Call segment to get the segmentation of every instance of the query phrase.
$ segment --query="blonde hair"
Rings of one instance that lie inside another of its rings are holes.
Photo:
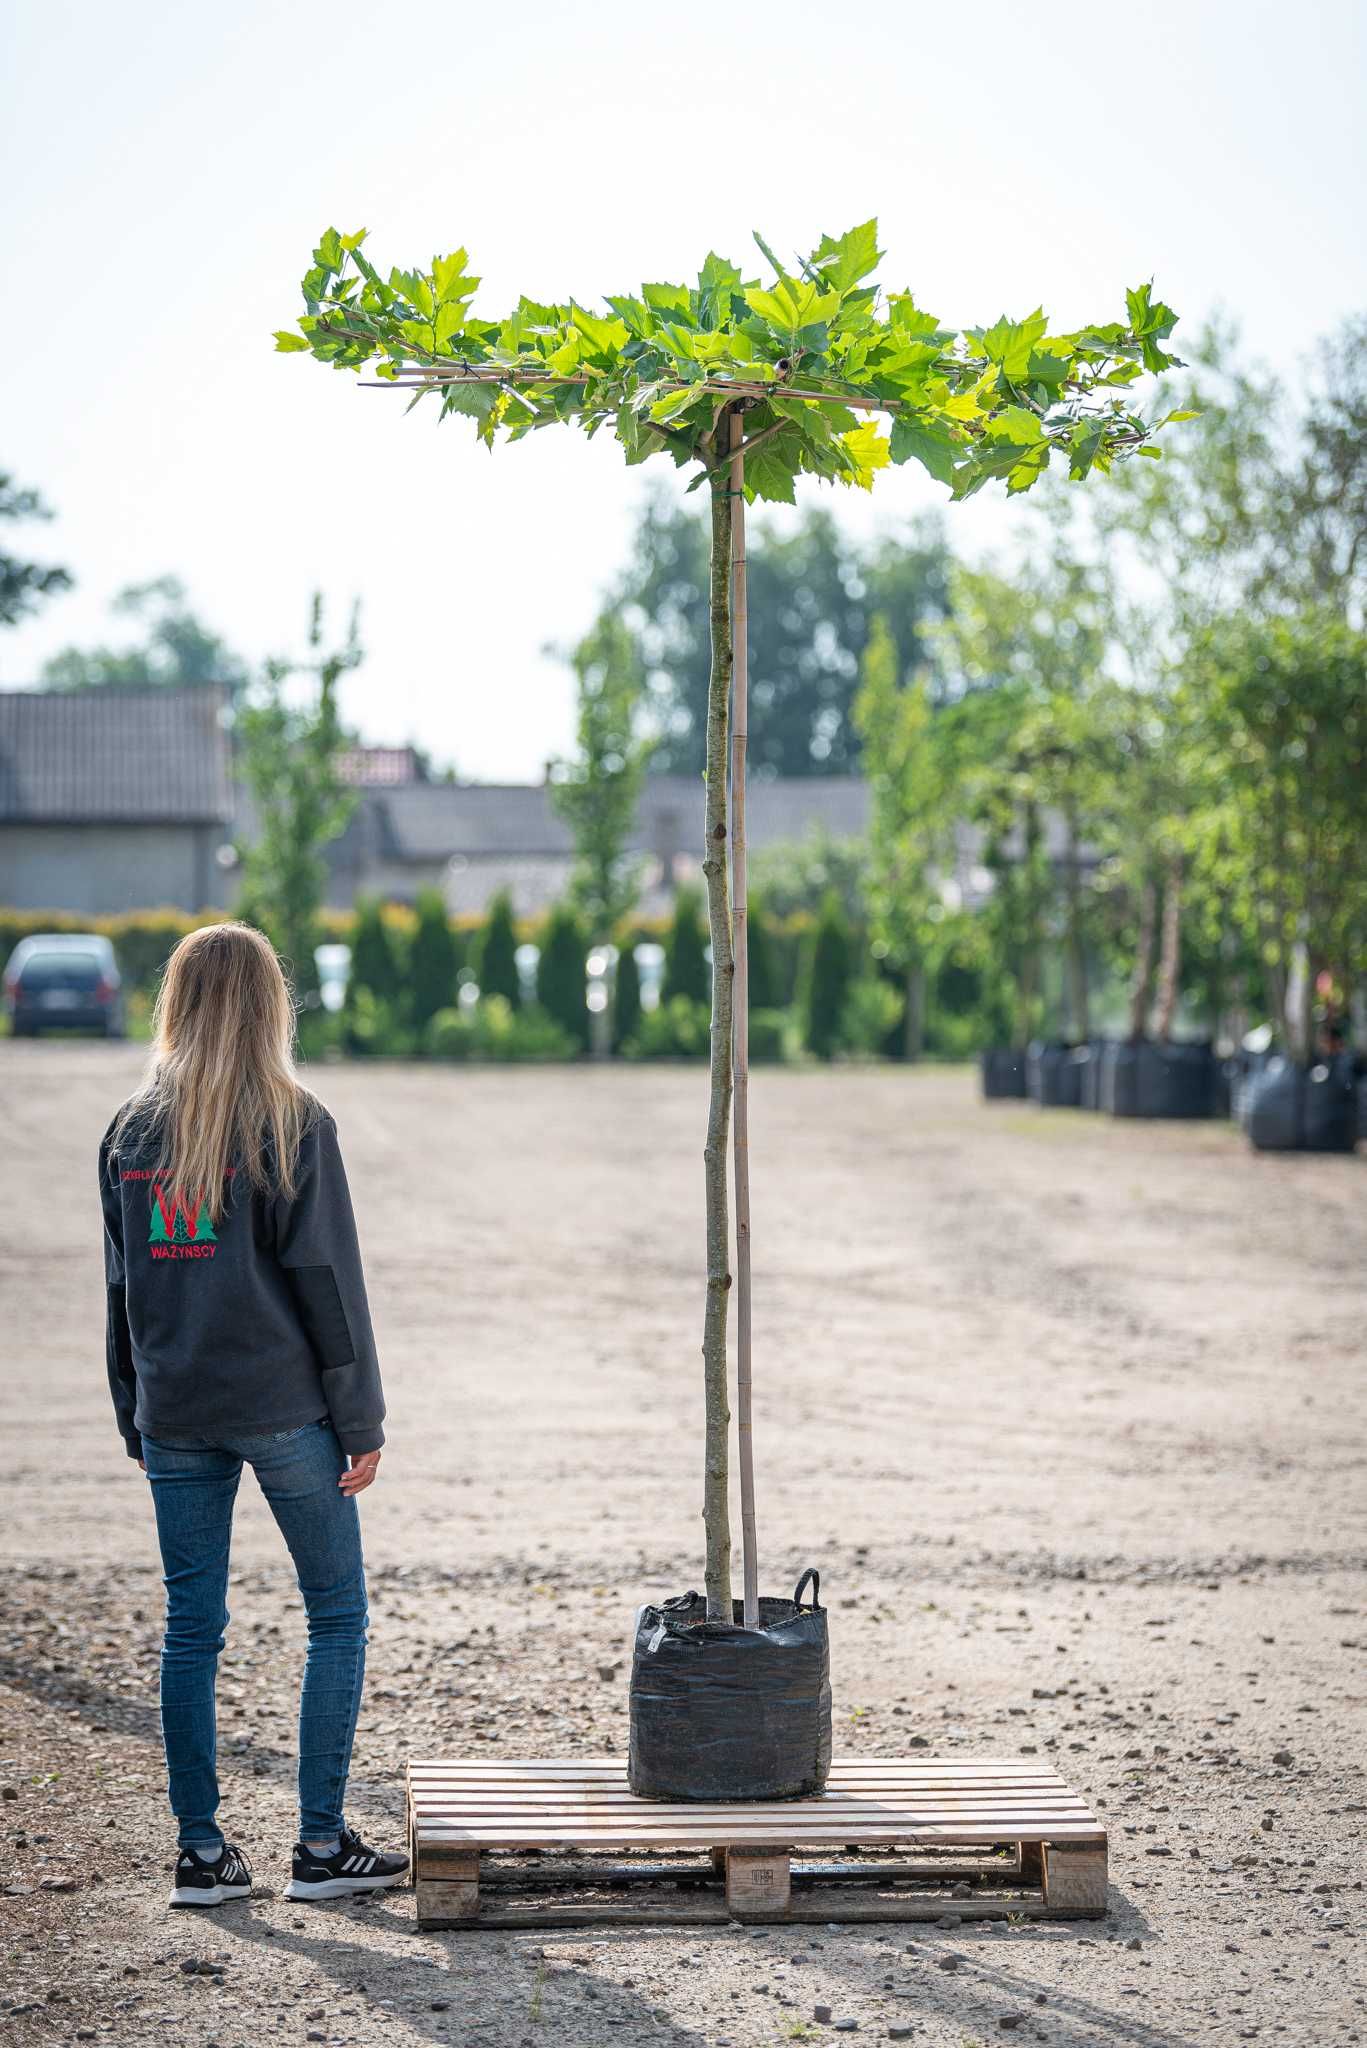
[[[152,1183],[178,1203],[203,1204],[214,1222],[221,1216],[229,1170],[245,1174],[252,1186],[293,1195],[300,1139],[319,1113],[319,1105],[299,1081],[294,1066],[294,1010],[289,988],[272,944],[254,928],[235,920],[198,929],[181,940],[170,957],[155,1005],[153,1054],[145,1082],[120,1113],[115,1132],[115,1146],[133,1124],[160,1144]]]

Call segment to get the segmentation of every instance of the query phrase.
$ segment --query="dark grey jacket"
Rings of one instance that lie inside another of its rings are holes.
[[[332,1118],[325,1111],[302,1140],[294,1198],[264,1193],[231,1175],[220,1220],[212,1223],[205,1208],[178,1209],[154,1176],[156,1153],[152,1140],[127,1134],[116,1152],[107,1130],[99,1154],[107,1292],[107,1367],[117,1421],[130,1457],[140,1457],[140,1436],[177,1438],[281,1432],[329,1416],[345,1452],[355,1455],[382,1446],[385,1408],[349,1191]]]

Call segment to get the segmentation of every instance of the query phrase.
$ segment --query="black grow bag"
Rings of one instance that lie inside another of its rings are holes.
[[[1353,1152],[1358,1134],[1357,1084],[1351,1055],[1337,1055],[1307,1067],[1280,1056],[1272,1058],[1260,1072],[1250,1077],[1244,1089],[1242,1120],[1254,1150],[1287,1150]]]
[[[1110,1041],[1096,1037],[1078,1048],[1075,1057],[1079,1071],[1079,1107],[1091,1111],[1099,1111],[1101,1107],[1102,1071]]]
[[[640,1797],[697,1802],[796,1798],[821,1792],[828,1776],[832,1744],[827,1615],[819,1603],[819,1574],[807,1571],[790,1599],[761,1598],[758,1628],[743,1627],[741,1602],[734,1603],[734,1623],[708,1622],[704,1597],[694,1592],[638,1611],[630,1694],[629,1786]],[[803,1606],[801,1596],[811,1581],[811,1605]]]
[[[1079,1056],[1087,1048],[1077,1048],[1071,1042],[1036,1040],[1029,1046],[1027,1054],[1027,1089],[1030,1099],[1045,1107],[1080,1107],[1083,1061]]]
[[[1026,1054],[1022,1051],[1006,1049],[985,1050],[980,1056],[983,1097],[988,1100],[1003,1099],[1026,1099],[1027,1093]]]
[[[1212,1046],[1206,1042],[1127,1040],[1108,1044],[1101,1069],[1100,1106],[1105,1112],[1118,1117],[1157,1118],[1205,1118],[1214,1114],[1217,1094],[1217,1063]]]

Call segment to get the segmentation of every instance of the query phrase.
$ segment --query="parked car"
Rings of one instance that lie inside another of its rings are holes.
[[[93,1029],[110,1038],[123,1037],[125,1017],[121,980],[113,948],[108,938],[95,934],[34,934],[19,941],[5,969],[3,987],[5,1010],[15,1035],[31,1035],[51,1027]]]

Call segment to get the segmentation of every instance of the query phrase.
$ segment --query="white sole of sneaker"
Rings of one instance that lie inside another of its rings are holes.
[[[231,1900],[250,1896],[251,1885],[217,1885],[209,1888],[174,1888],[168,1903],[172,1907],[214,1907]]]
[[[367,1878],[341,1877],[315,1882],[292,1879],[284,1893],[285,1898],[301,1901],[319,1900],[391,1888],[404,1882],[408,1875],[407,1869],[396,1873]]]

